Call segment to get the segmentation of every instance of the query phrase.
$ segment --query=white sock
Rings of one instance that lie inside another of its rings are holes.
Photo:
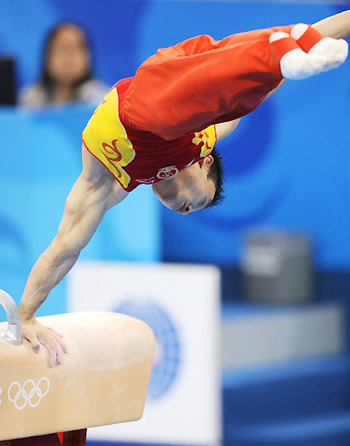
[[[287,79],[302,79],[318,74],[323,71],[324,65],[324,59],[318,55],[312,56],[306,53],[300,48],[289,51],[281,58],[280,65],[282,76]]]
[[[336,68],[342,64],[346,60],[348,53],[348,45],[346,41],[342,39],[336,39],[325,37],[314,45],[310,50],[309,54],[313,56],[320,56],[324,58],[325,62],[324,70],[322,71],[327,71]]]
[[[289,34],[286,33],[281,31],[279,31],[272,33],[270,36],[270,43],[281,39],[290,37]]]
[[[292,36],[294,40],[298,40],[307,30],[308,29],[308,25],[303,23],[299,23],[292,28],[291,32],[291,36]]]

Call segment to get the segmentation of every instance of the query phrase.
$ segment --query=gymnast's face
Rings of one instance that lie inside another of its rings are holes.
[[[152,185],[153,191],[159,200],[168,208],[176,211],[181,214],[186,215],[195,211],[203,209],[212,201],[215,193],[215,185],[212,179],[208,178],[210,166],[213,162],[213,157],[209,155],[198,162],[182,170],[172,177],[161,181]]]

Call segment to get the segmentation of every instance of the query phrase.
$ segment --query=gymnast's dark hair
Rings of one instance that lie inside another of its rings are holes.
[[[85,48],[91,53],[92,52],[90,40],[85,29],[80,25],[72,21],[67,21],[59,24],[54,27],[48,34],[45,40],[44,45],[44,50],[41,75],[40,79],[40,83],[43,87],[46,93],[49,97],[53,95],[56,84],[55,80],[50,76],[48,68],[48,62],[49,56],[51,49],[52,43],[55,38],[60,31],[65,28],[69,27],[73,27],[78,29],[82,33],[84,41]],[[87,71],[73,86],[73,91],[85,82],[93,78],[93,74],[90,66]]]
[[[208,175],[208,179],[212,179],[216,187],[215,194],[213,200],[205,207],[208,208],[221,204],[225,197],[224,194],[223,188],[224,172],[222,160],[222,156],[218,153],[216,149],[213,149],[210,155],[214,158],[214,161],[210,167]]]

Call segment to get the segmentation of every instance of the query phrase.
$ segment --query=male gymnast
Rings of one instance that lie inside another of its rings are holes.
[[[344,39],[350,35],[350,11],[345,11],[316,23],[312,26],[302,24],[278,27],[233,35],[217,42],[208,36],[195,37],[170,48],[161,50],[141,65],[134,77],[119,81],[110,91],[91,118],[84,131],[82,152],[83,170],[69,194],[57,235],[35,264],[30,274],[19,306],[23,339],[37,354],[41,344],[48,348],[51,366],[62,363],[67,347],[61,335],[38,323],[34,314],[51,291],[73,267],[80,253],[94,234],[106,211],[123,201],[130,192],[140,184],[151,184],[155,194],[165,206],[185,215],[218,203],[222,192],[220,158],[214,149],[215,143],[233,132],[241,118],[253,110],[279,87],[285,79],[301,79],[336,67],[345,61],[349,49]]]

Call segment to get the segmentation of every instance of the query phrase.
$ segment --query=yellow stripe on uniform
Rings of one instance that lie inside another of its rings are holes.
[[[212,125],[205,129],[200,132],[196,132],[194,137],[192,141],[194,145],[199,145],[202,143],[200,156],[205,157],[210,154],[216,143],[216,132],[215,127],[216,126]]]
[[[135,151],[130,140],[129,140],[125,129],[119,118],[118,109],[118,97],[116,88],[113,88],[106,96],[104,100],[95,111],[83,132],[83,139],[86,146],[91,153],[103,163],[125,188],[130,184],[130,177],[123,168],[129,164],[135,157]]]

